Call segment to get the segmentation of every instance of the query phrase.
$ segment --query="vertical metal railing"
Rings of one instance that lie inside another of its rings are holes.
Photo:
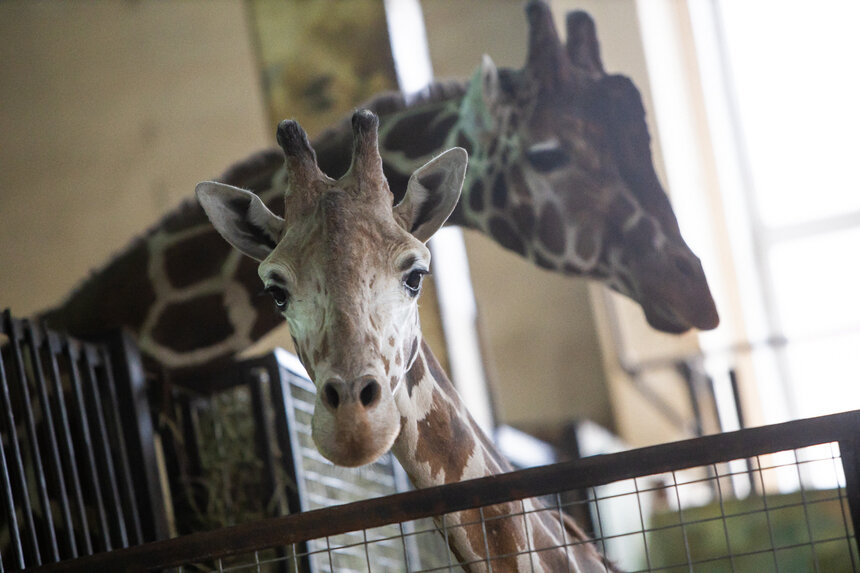
[[[147,487],[147,529],[142,526],[139,482],[144,483],[142,475],[156,472],[154,464],[137,454],[131,457],[126,438],[134,422],[123,415],[116,384],[128,384],[132,377],[116,370],[107,344],[84,343],[49,331],[32,321],[15,319],[7,309],[0,318],[0,509],[9,540],[0,548],[0,571],[22,569],[154,540],[163,536],[156,513],[163,510],[163,499]],[[127,408],[149,415],[146,405],[122,405]],[[123,356],[119,361],[124,367],[140,359]],[[123,391],[125,401],[133,392]]]

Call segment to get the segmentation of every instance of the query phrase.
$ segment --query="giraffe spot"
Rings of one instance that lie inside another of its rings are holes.
[[[471,140],[467,137],[463,131],[458,131],[456,138],[456,145],[466,150],[470,157],[473,153],[474,146]]]
[[[181,204],[180,208],[166,216],[159,224],[159,228],[167,233],[175,233],[181,231],[185,231],[195,226],[209,224],[209,220],[202,208],[196,200],[190,200]]]
[[[283,152],[279,149],[268,149],[252,155],[247,159],[233,165],[218,179],[223,183],[259,193],[269,188],[272,176],[283,166],[284,160]],[[280,210],[275,214],[283,214],[283,201],[281,201]]]
[[[468,198],[469,207],[473,212],[478,213],[482,212],[484,208],[484,186],[481,180],[476,180],[469,190],[469,200]]]
[[[320,140],[314,146],[317,159],[317,163],[321,171],[334,178],[339,178],[348,170],[352,159],[352,147],[344,135],[333,131],[330,136],[323,135]],[[283,197],[279,197],[280,202],[283,203]]]
[[[458,401],[460,400],[456,390],[435,356],[432,352],[427,342],[422,340],[422,348],[426,361],[426,366],[431,376],[438,386],[448,395]]]
[[[400,150],[409,159],[416,159],[432,153],[437,153],[444,144],[451,129],[458,119],[456,114],[451,114],[438,119],[439,110],[430,110],[405,116],[392,127],[386,136],[384,147],[388,150]]]
[[[468,519],[479,523],[467,527],[467,538],[474,551],[479,555],[483,555],[490,551],[486,558],[492,560],[493,569],[501,571],[518,571],[517,555],[520,547],[527,546],[521,507],[517,507],[511,503],[483,507],[481,511],[471,510],[475,514],[473,519]],[[565,569],[551,569],[555,571],[562,571]]]
[[[405,195],[409,178],[409,174],[403,174],[387,163],[383,161],[383,170],[393,196],[393,204],[395,205],[401,202]]]
[[[395,344],[395,339],[392,335],[388,340],[389,346],[392,346],[392,348]]]
[[[654,244],[654,239],[658,232],[655,222],[649,217],[642,217],[635,226],[625,232],[625,242],[634,249],[640,251],[650,251]]]
[[[623,226],[623,223],[636,214],[638,210],[634,200],[625,194],[619,194],[611,203],[609,206],[609,211],[606,219],[619,222],[619,226]]]
[[[148,274],[150,257],[146,242],[140,241],[134,244],[132,248],[113,260],[101,271],[88,280],[61,306],[45,314],[44,318],[49,326],[67,331],[75,336],[84,336],[103,332],[107,329],[125,326],[139,333],[157,297]]]
[[[508,180],[509,194],[512,189],[514,194],[520,197],[525,201],[531,203],[532,199],[532,194],[524,176],[521,168],[515,164],[509,169]]]
[[[459,411],[453,408],[437,391],[433,396],[433,402],[427,415],[417,423],[418,441],[415,452],[416,460],[420,463],[424,462],[429,463],[431,474],[435,476],[444,471],[445,483],[460,481],[470,456],[475,446],[473,431],[464,421]],[[458,447],[450,447],[454,443]]]
[[[188,352],[217,344],[229,338],[234,332],[234,327],[229,321],[221,294],[211,294],[194,299],[168,305],[161,315],[152,332],[153,339],[159,344],[178,352]],[[199,326],[205,324],[205,329]]]
[[[505,179],[502,173],[497,173],[493,182],[491,196],[491,204],[498,209],[504,209],[507,203],[507,187]]]
[[[230,244],[223,240],[217,232],[213,230],[173,244],[164,251],[164,268],[171,285],[177,288],[183,288],[199,282],[220,272],[225,261],[232,250]]]
[[[527,240],[533,237],[535,229],[535,217],[533,209],[530,205],[518,205],[513,209],[512,216],[515,225],[522,236]]]
[[[499,139],[500,138],[493,138],[490,142],[487,152],[487,157],[492,157],[494,156],[496,152]]]
[[[521,255],[525,254],[525,245],[515,229],[508,221],[499,217],[492,217],[489,222],[489,230],[491,235],[500,245]]]
[[[560,255],[564,253],[566,242],[564,223],[560,214],[557,209],[551,202],[547,202],[541,210],[538,222],[538,236],[542,244],[553,254]]]
[[[542,268],[550,270],[556,270],[558,267],[557,263],[541,254],[539,250],[533,250],[533,259],[536,265]]]
[[[596,254],[599,247],[599,231],[594,225],[584,224],[579,227],[576,237],[575,249],[579,257],[587,261],[591,261]]]
[[[424,363],[420,355],[415,361],[405,376],[406,382],[406,387],[409,397],[411,397],[413,392],[414,387],[418,385],[424,377],[425,373]]]
[[[417,352],[418,348],[418,338],[413,338],[410,349],[408,356],[409,356],[407,363],[411,363]],[[416,313],[416,320],[418,315]]]

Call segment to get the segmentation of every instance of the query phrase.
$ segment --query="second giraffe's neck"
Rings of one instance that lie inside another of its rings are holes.
[[[401,432],[392,450],[416,487],[424,488],[511,471],[512,467],[472,418],[454,387],[427,344],[422,342],[417,358],[395,395],[401,415]],[[594,549],[587,537],[568,516],[559,519],[559,510],[542,510],[539,502],[529,499],[449,514],[444,517],[444,531],[453,552],[468,572],[563,571],[590,573],[616,571]],[[487,568],[488,556],[492,566]]]

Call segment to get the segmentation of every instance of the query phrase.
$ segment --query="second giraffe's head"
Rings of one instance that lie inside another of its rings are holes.
[[[413,173],[403,200],[392,207],[392,196],[383,173],[377,142],[378,118],[370,111],[358,111],[352,116],[353,144],[351,167],[343,177],[335,181],[321,172],[304,130],[294,121],[284,121],[278,126],[277,139],[285,154],[288,185],[285,198],[285,218],[273,214],[254,193],[214,182],[200,183],[196,189],[198,199],[218,232],[241,252],[260,261],[259,274],[278,311],[286,318],[299,356],[318,389],[313,422],[313,438],[321,453],[337,465],[356,466],[371,463],[388,450],[399,433],[401,415],[395,401],[395,392],[406,392],[401,383],[418,352],[421,338],[417,304],[423,276],[430,270],[430,253],[424,243],[442,226],[459,200],[467,162],[466,152],[459,148],[449,149]]]

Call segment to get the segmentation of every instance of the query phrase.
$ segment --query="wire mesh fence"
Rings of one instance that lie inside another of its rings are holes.
[[[540,512],[557,516],[585,511],[591,516],[593,544],[621,570],[633,572],[836,572],[860,570],[853,524],[858,516],[857,431],[860,427],[860,413],[854,412],[712,436],[558,464],[295,514],[155,543],[45,567],[45,571],[135,570],[216,571],[352,571],[375,572],[539,570],[540,553],[559,550],[542,544],[524,548],[516,554],[485,554],[462,564],[444,548],[445,542],[462,533],[494,531],[492,520],[525,520]],[[561,544],[571,550],[583,542],[566,537]],[[576,561],[571,557],[569,571],[578,571]],[[414,551],[421,546],[436,547],[428,551]],[[504,503],[505,512],[494,511]],[[477,516],[464,522],[463,515]]]

